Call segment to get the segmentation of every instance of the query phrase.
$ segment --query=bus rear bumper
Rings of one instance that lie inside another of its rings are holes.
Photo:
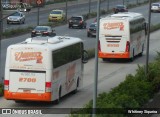
[[[111,58],[109,59],[114,58],[130,58],[130,56],[129,52],[119,53],[104,53],[99,51],[98,55],[100,59],[101,58]]]
[[[51,93],[50,92],[44,93],[25,93],[15,92],[11,92],[7,90],[6,91],[5,89],[4,94],[5,99],[10,100],[24,100],[28,101],[26,100],[31,101],[51,101]]]

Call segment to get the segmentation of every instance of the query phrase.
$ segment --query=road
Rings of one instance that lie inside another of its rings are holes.
[[[6,100],[2,97],[0,99],[0,104],[1,102],[0,108],[5,108],[22,107],[26,107],[30,108],[32,107],[55,108],[71,108],[81,107],[85,104],[91,99],[92,99],[93,92],[94,72],[94,65],[95,61],[96,60],[92,59],[84,66],[84,84],[77,94],[73,95],[69,95],[63,98],[60,104],[56,105],[36,103],[31,102],[31,103],[16,104],[14,101],[10,101]],[[144,55],[141,57],[136,58],[135,61],[131,62],[119,61],[115,61],[110,63],[108,62],[103,62],[100,58],[99,60],[98,85],[98,93],[100,93],[104,91],[108,91],[112,88],[116,86],[125,79],[125,76],[130,73],[134,74],[138,64],[142,65],[145,64],[145,52],[144,50]],[[95,38],[87,38],[85,29],[71,29],[69,30],[67,25],[56,27],[57,36],[58,35],[66,35],[78,37],[82,38],[84,40],[85,46],[86,49],[90,48],[94,48],[95,42]],[[2,68],[4,68],[5,59],[6,53],[6,48],[11,44],[19,42],[24,40],[28,37],[30,37],[30,34],[27,34],[13,38],[2,40]],[[150,51],[149,60],[152,61],[156,55],[156,51],[160,51],[160,42],[159,35],[160,31],[151,34],[150,47]],[[145,6],[140,7],[129,10],[132,11],[139,12],[145,15],[146,19],[148,17],[147,8],[146,4]],[[158,23],[154,20],[159,18],[160,16],[153,12],[152,17],[152,23]],[[43,116],[57,116],[55,117],[61,116],[63,117],[63,115],[40,115]],[[86,22],[90,23],[95,19],[91,19]],[[37,115],[32,115],[35,116]]]
[[[68,25],[63,25],[61,26],[55,27],[55,28],[57,35],[65,36],[63,35],[69,36],[78,37],[84,40],[84,45],[86,50],[87,49],[94,48],[95,46],[95,39],[97,38],[89,38],[87,37],[87,33],[86,29],[68,29]],[[19,36],[12,38],[10,38],[2,40],[2,45],[1,49],[2,55],[1,54],[2,59],[1,57],[2,62],[1,69],[2,67],[2,72],[1,76],[4,76],[5,56],[6,58],[6,50],[8,46],[14,43],[17,43],[23,41],[27,38],[30,37],[30,34],[24,34],[26,35]],[[137,12],[142,13],[145,17],[147,21],[148,19],[148,11],[146,10],[148,7],[148,5],[144,5],[144,6],[139,7],[128,10],[132,12]],[[160,15],[157,13],[152,13],[151,16],[152,17],[151,20],[151,25],[160,23]],[[88,20],[87,21],[88,26],[95,18],[92,19]],[[2,82],[2,79],[0,79],[0,82]]]
[[[3,25],[4,31],[7,30],[18,28],[24,28],[30,26],[32,27],[37,25],[37,9],[36,12],[34,8],[34,12],[25,13],[26,17],[26,21],[25,24],[18,25],[16,24],[13,25],[9,24],[6,23],[6,20],[3,21]],[[80,0],[79,2],[79,4],[77,0],[73,6],[70,6],[68,3],[67,17],[70,18],[70,17],[78,14],[78,15],[82,15],[88,13],[89,11],[89,7],[88,2],[83,3],[85,4],[80,4]],[[42,10],[40,9],[39,25],[40,24],[44,24],[48,23],[48,16],[50,12],[53,8],[55,9],[61,7],[59,6],[53,5],[55,6],[52,6],[46,10]],[[117,4],[123,4],[123,0],[113,0],[109,2],[109,9],[111,9]],[[91,2],[90,8],[90,12],[96,12],[97,8],[97,4],[95,3],[98,3],[94,0],[92,1],[94,2]],[[102,1],[101,5],[101,9],[107,9],[108,4],[107,0],[103,0],[105,1]],[[129,4],[136,4],[136,1],[138,0],[129,0],[128,3]],[[63,9],[65,11],[66,7],[65,9],[65,5],[64,3],[60,9]],[[145,0],[141,0],[140,2],[147,1]]]

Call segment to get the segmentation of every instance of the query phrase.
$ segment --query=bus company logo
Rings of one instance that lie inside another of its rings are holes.
[[[108,29],[109,30],[119,28],[120,31],[124,31],[124,26],[123,22],[117,22],[115,23],[104,23],[103,25],[104,29]]]
[[[15,55],[15,60],[18,61],[22,62],[25,61],[36,60],[36,63],[42,63],[42,61],[43,57],[41,52],[16,52]]]

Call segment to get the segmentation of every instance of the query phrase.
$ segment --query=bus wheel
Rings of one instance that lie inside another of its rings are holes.
[[[15,103],[25,103],[25,101],[21,100],[15,100]]]
[[[77,89],[73,90],[73,94],[77,93],[79,85],[79,77],[77,80],[76,88]]]
[[[131,62],[133,62],[135,57],[134,55],[134,51],[133,49],[132,57],[130,59]]]
[[[111,59],[109,58],[103,58],[101,59],[105,62],[106,61],[111,61]]]
[[[138,56],[142,56],[143,55],[144,45],[142,47],[142,52],[138,54],[140,55]]]
[[[107,61],[107,59],[106,58],[102,58],[103,61]]]
[[[60,102],[61,94],[61,87],[60,87],[58,95],[58,97],[55,102],[57,104],[61,103]]]

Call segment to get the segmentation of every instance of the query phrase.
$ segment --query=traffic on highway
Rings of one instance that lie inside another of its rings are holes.
[[[98,49],[98,93],[107,92],[120,83],[124,81],[127,74],[135,74],[137,68],[137,64],[141,65],[145,65],[146,49],[146,43],[148,23],[148,3],[131,9],[127,7],[130,4],[137,4],[137,0],[129,0],[123,4],[123,0],[102,1],[100,5],[100,9],[103,10],[111,9],[111,13],[100,16],[100,20],[99,35],[97,35],[97,24],[96,16],[88,19],[83,15],[89,12],[96,12],[97,8],[97,4],[96,0],[93,0],[90,4],[84,0],[78,0],[75,2],[68,2],[67,15],[66,12],[66,4],[57,3],[57,5],[53,4],[51,8],[47,5],[39,9],[39,18],[37,18],[37,8],[33,8],[28,12],[16,11],[16,15],[8,16],[3,22],[3,32],[10,30],[21,28],[33,27],[33,30],[28,33],[10,38],[3,38],[1,41],[1,77],[0,82],[4,82],[4,97],[0,97],[1,108],[14,108],[18,107],[27,108],[39,107],[50,108],[81,108],[93,98],[93,93],[95,58],[88,59],[89,54],[89,50],[94,50],[96,46],[96,39],[99,38]],[[149,60],[153,61],[156,55],[156,53],[160,48],[159,32],[153,32],[150,37],[150,51]],[[160,16],[157,6],[154,2],[152,9],[151,18],[151,25],[155,25],[160,23]],[[57,26],[56,27],[48,26],[49,23],[55,23],[57,22],[67,22],[63,25]],[[125,3],[125,10],[115,10],[116,6],[123,6]],[[53,103],[41,103],[43,102],[55,102]],[[59,115],[60,117],[64,117],[66,115]],[[148,0],[143,0],[142,3]],[[40,24],[37,26],[37,21]]]

